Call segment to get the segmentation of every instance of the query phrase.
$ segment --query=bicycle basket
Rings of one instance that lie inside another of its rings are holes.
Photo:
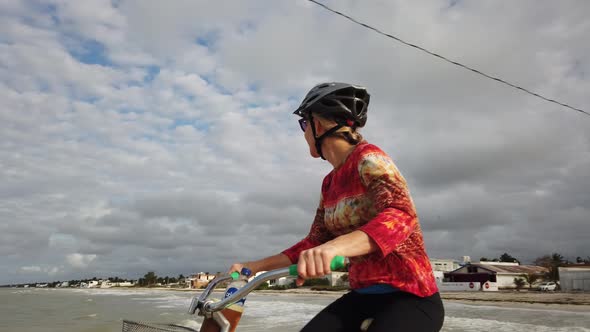
[[[188,327],[172,324],[158,323],[152,323],[138,322],[126,320],[123,320],[122,332],[199,332]]]

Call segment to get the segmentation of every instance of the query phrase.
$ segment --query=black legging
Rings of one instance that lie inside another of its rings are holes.
[[[444,308],[439,293],[423,298],[404,292],[397,292],[385,294],[361,294],[351,291],[332,303],[313,318],[301,331],[306,332],[343,332],[347,331],[360,332],[361,323],[367,318],[374,318],[367,332],[403,331],[422,332],[435,332],[441,330],[444,319]]]

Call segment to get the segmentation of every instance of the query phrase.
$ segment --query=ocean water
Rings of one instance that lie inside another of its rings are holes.
[[[110,332],[121,331],[121,323],[123,319],[140,321],[179,324],[198,329],[202,318],[186,314],[192,297],[199,293],[150,290],[59,289],[21,289],[0,289],[0,332]],[[445,305],[446,314],[443,331],[478,331],[510,332],[519,331],[552,332],[569,331],[590,332],[590,312],[582,312],[578,310],[538,308],[525,308],[516,304],[513,307],[465,304],[447,301]],[[269,331],[297,331],[318,312],[338,296],[329,295],[251,294],[247,298],[244,314],[238,328],[238,332]]]

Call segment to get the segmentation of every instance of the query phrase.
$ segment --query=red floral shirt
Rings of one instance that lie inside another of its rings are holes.
[[[362,142],[354,150],[340,168],[331,171],[323,180],[320,203],[309,233],[303,240],[283,252],[295,264],[302,251],[314,247],[355,230],[364,231],[381,249],[370,254],[350,258],[349,281],[352,289],[358,289],[377,284],[388,284],[403,291],[422,297],[430,296],[438,291],[431,265],[424,246],[423,237],[413,202],[405,180],[389,156],[375,145]]]

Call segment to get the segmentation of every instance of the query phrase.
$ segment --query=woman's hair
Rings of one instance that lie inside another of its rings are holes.
[[[363,137],[357,130],[352,128],[348,126],[343,126],[334,132],[331,136],[337,136],[341,137],[345,140],[352,145],[355,145],[363,141]],[[334,120],[328,119],[317,114],[313,112],[313,118],[318,120],[322,126],[327,130],[334,127],[338,125]]]

